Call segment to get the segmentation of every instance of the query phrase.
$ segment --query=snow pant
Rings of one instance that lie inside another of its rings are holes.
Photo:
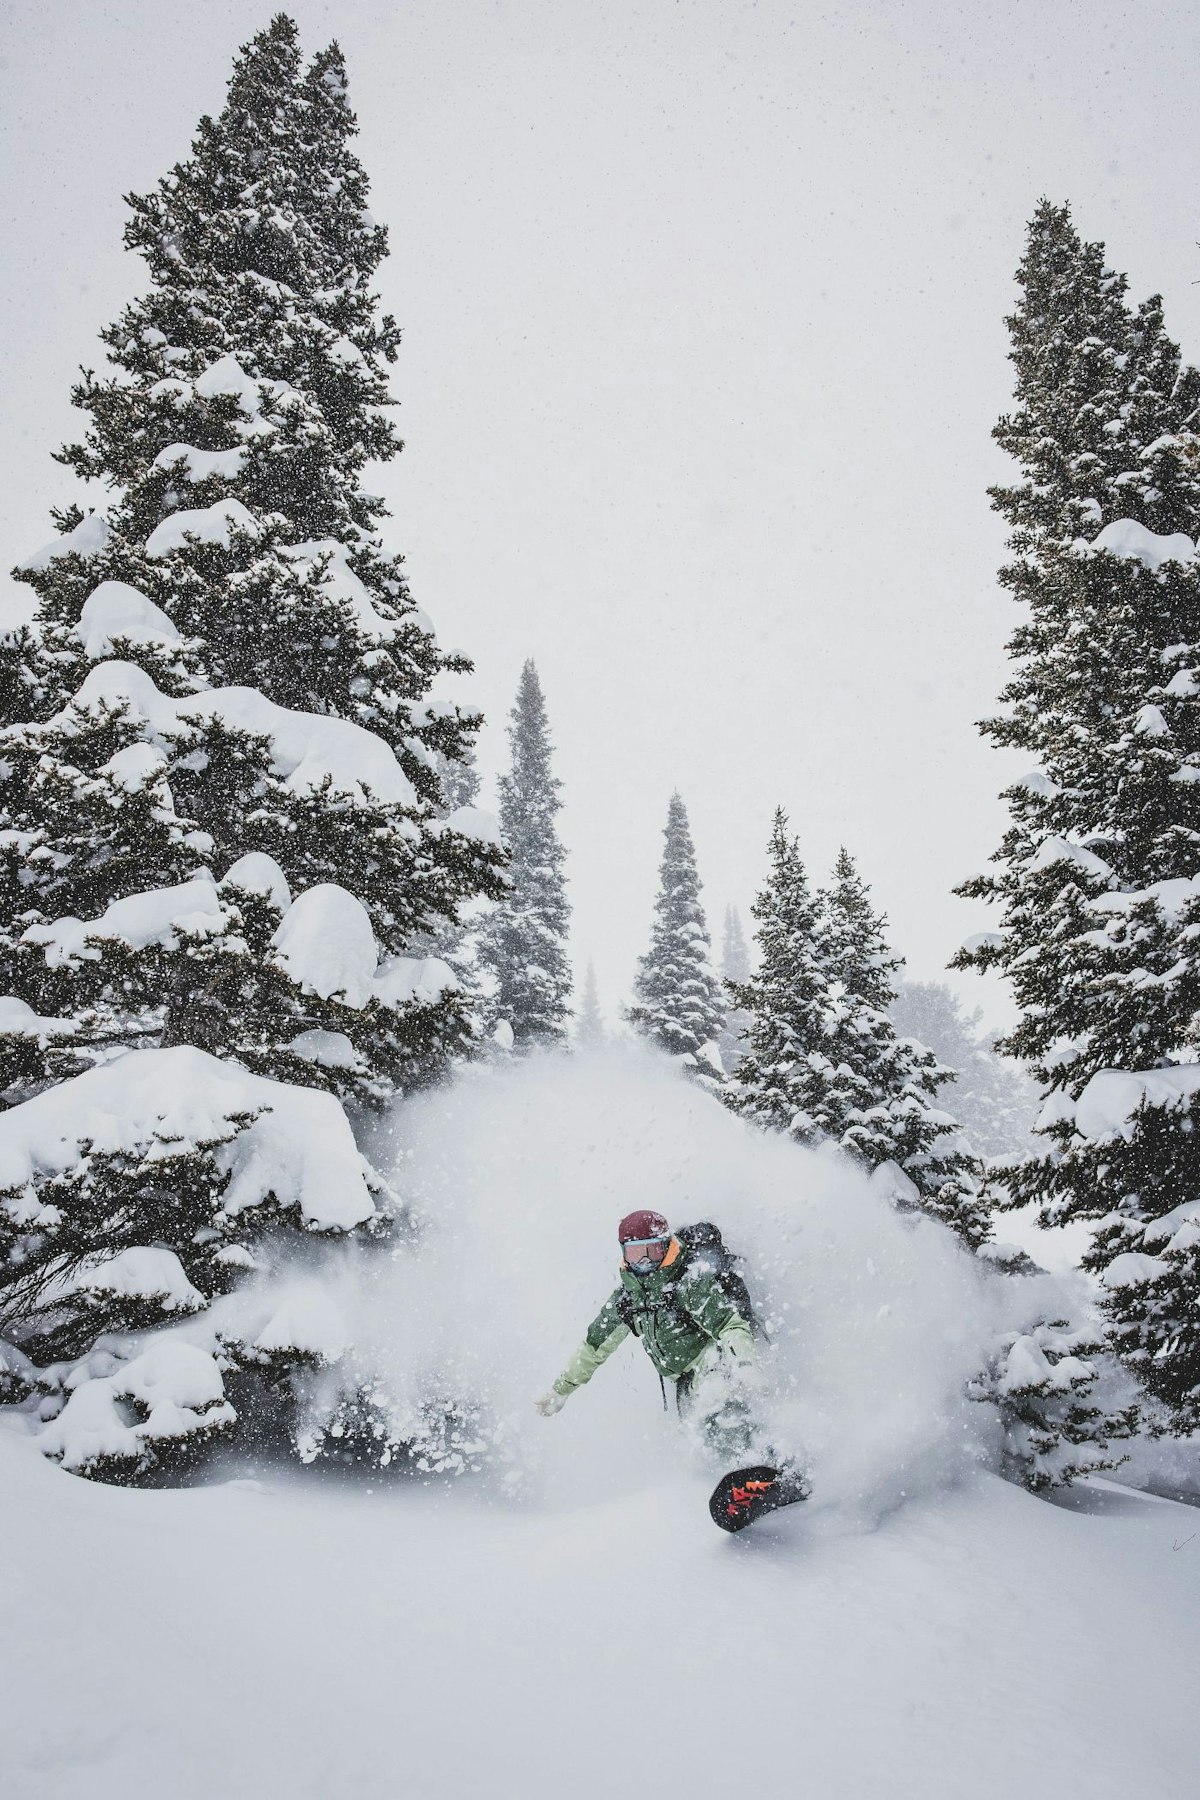
[[[698,1365],[675,1381],[677,1412],[687,1431],[713,1466],[723,1471],[755,1464],[778,1466],[780,1460],[767,1431],[755,1413],[751,1395],[716,1347],[706,1353]]]

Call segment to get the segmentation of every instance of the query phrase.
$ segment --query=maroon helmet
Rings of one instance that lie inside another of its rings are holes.
[[[667,1220],[662,1214],[652,1210],[639,1210],[626,1215],[621,1221],[618,1228],[618,1240],[622,1245],[634,1241],[647,1241],[670,1237],[670,1228]]]

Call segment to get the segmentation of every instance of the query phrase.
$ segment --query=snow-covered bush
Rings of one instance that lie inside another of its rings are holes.
[[[36,1371],[37,1386],[69,1401],[43,1446],[78,1471],[109,1473],[124,1460],[138,1473],[151,1466],[161,1446],[236,1423],[218,1376],[198,1418],[199,1400],[183,1400],[170,1385],[174,1370],[192,1393],[201,1345],[191,1343],[192,1356],[157,1358],[155,1329],[198,1317],[257,1265],[256,1249],[281,1234],[334,1236],[387,1225],[387,1198],[363,1161],[344,1113],[332,1096],[263,1079],[192,1047],[135,1051],[49,1090],[0,1116],[0,1326]],[[131,1424],[120,1408],[141,1396],[150,1376],[123,1371],[126,1361],[159,1372],[163,1400],[184,1407],[187,1419],[152,1409]],[[227,1331],[220,1341],[224,1367],[253,1361],[254,1345]],[[94,1448],[91,1433],[114,1418],[130,1433],[101,1432]],[[83,1393],[94,1380],[103,1382],[104,1400]],[[219,1347],[211,1332],[206,1355]]]
[[[1098,1403],[1103,1390],[1101,1354],[1106,1345],[1102,1334],[1086,1328],[1072,1329],[1065,1318],[1039,1318],[1024,1330],[1007,1332],[999,1339],[984,1371],[967,1386],[970,1398],[992,1404],[998,1411],[1003,1433],[1002,1471],[1009,1477],[1035,1492],[1066,1485],[1083,1476],[1117,1468],[1125,1458],[1115,1444],[1130,1435],[1136,1421],[1133,1408],[1112,1409]]]

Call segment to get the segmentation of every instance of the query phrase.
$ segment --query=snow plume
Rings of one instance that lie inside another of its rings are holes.
[[[689,1453],[673,1417],[664,1415],[654,1371],[636,1343],[626,1344],[552,1423],[535,1416],[532,1401],[549,1387],[616,1281],[616,1221],[629,1210],[655,1206],[677,1224],[713,1218],[746,1261],[748,1278],[771,1332],[763,1410],[778,1444],[804,1451],[818,1484],[814,1504],[875,1518],[915,1492],[994,1454],[995,1413],[964,1398],[965,1384],[981,1369],[999,1326],[995,1313],[1023,1284],[986,1273],[943,1227],[921,1216],[897,1214],[841,1156],[806,1150],[738,1121],[651,1051],[625,1044],[569,1057],[551,1054],[465,1072],[453,1085],[402,1103],[367,1149],[417,1210],[419,1243],[386,1257],[346,1257],[346,1280],[359,1286],[342,1303],[355,1324],[358,1358],[375,1369],[399,1414],[418,1405],[415,1370],[434,1371],[444,1390],[475,1395],[500,1428],[501,1463],[571,1505],[598,1492],[613,1496],[656,1478]]]

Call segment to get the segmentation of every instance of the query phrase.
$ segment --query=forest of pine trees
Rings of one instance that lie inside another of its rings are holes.
[[[800,1144],[833,1142],[866,1167],[890,1198],[903,1206],[918,1207],[950,1226],[974,1249],[989,1235],[989,1219],[979,1192],[972,1152],[939,1099],[939,1089],[953,1077],[922,1044],[898,1036],[889,1016],[897,962],[886,947],[881,920],[847,851],[840,852],[827,890],[813,890],[784,813],[775,816],[770,846],[771,877],[753,906],[759,955],[758,970],[743,984],[731,984],[731,998],[750,1020],[746,1051],[725,1094],[729,1105],[744,1118],[785,1132]]]

